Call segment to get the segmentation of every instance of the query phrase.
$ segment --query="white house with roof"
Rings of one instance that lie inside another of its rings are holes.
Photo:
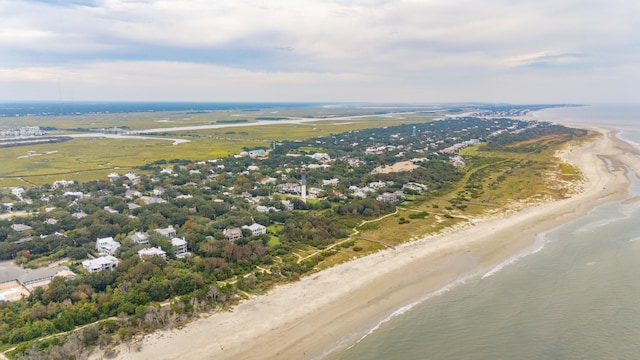
[[[12,187],[11,189],[11,193],[17,197],[20,198],[22,198],[22,195],[25,191],[26,190],[22,187]]]
[[[23,224],[12,224],[11,227],[14,231],[19,232],[28,231],[26,230],[31,230],[32,228],[31,226]]]
[[[384,193],[379,195],[375,198],[379,201],[389,203],[398,201],[398,197],[396,193],[392,193],[386,192]]]
[[[157,256],[163,258],[161,259],[166,259],[166,252],[159,247],[151,247],[149,248],[144,248],[140,250],[137,252],[140,258],[143,259],[150,257]]]
[[[124,195],[125,195],[126,198],[131,199],[135,197],[141,197],[142,195],[139,191],[130,189],[129,189],[127,190],[126,190]]]
[[[170,225],[166,228],[159,228],[155,229],[156,232],[163,236],[170,238],[176,237],[177,234],[175,229],[174,229],[172,225]]]
[[[262,225],[256,223],[252,223],[254,224],[248,226],[246,225],[242,226],[243,229],[248,229],[253,233],[251,234],[255,236],[257,235],[261,235],[266,233],[266,227]]]
[[[327,180],[325,180],[323,178],[322,182],[324,186],[334,186],[339,184],[339,179],[335,178]]]
[[[172,246],[175,248],[175,255],[178,257],[182,257],[186,255],[188,249],[187,248],[187,243],[185,239],[183,238],[172,238],[171,241]]]
[[[65,188],[69,185],[73,185],[74,183],[73,179],[69,181],[65,180],[56,180],[58,181],[54,181],[52,185],[52,189],[54,190],[58,188]]]
[[[423,191],[425,191],[429,188],[425,185],[413,182],[408,182],[410,183],[405,183],[402,187],[402,189],[407,189],[415,191],[420,193]]]
[[[110,255],[105,256],[83,261],[82,264],[83,267],[90,272],[99,272],[103,270],[111,270],[115,268],[118,264],[118,259]]]
[[[132,235],[129,236],[129,239],[134,242],[140,244],[145,245],[149,243],[149,236],[147,233],[143,232],[137,232]]]
[[[131,172],[127,172],[124,176],[128,178],[131,181],[135,183],[137,182],[138,178],[138,177],[135,173]]]
[[[71,197],[82,200],[84,196],[85,195],[81,192],[76,192],[66,191],[68,192],[64,192],[63,195],[65,197]]]
[[[294,205],[291,201],[287,200],[281,200],[281,202],[285,208],[285,210],[291,211],[294,210]]]
[[[262,157],[267,156],[267,151],[263,149],[256,149],[258,150],[253,150],[248,152],[247,155],[252,158]]]
[[[311,155],[307,155],[314,159],[318,161],[329,161],[331,160],[330,156],[326,153],[323,153],[317,152]]]
[[[71,216],[77,219],[81,219],[89,215],[84,212],[85,211],[77,211],[79,212],[74,212]]]
[[[120,247],[120,243],[114,240],[113,237],[107,237],[105,238],[98,238],[96,241],[96,250],[101,253],[105,253],[109,255],[114,255],[115,251]]]

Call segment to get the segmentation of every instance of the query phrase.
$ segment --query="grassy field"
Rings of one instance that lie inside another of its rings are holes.
[[[0,187],[30,184],[42,185],[61,179],[74,180],[82,182],[103,179],[112,171],[122,172],[161,159],[209,160],[239,153],[245,148],[269,147],[272,142],[286,140],[303,140],[313,137],[361,129],[397,125],[402,123],[432,121],[432,116],[414,116],[411,120],[374,116],[355,120],[321,120],[299,124],[279,124],[275,120],[270,125],[241,127],[231,125],[225,128],[172,132],[167,132],[157,136],[167,140],[137,139],[76,138],[67,142],[6,148],[0,148]],[[256,117],[268,115],[262,112],[221,112],[201,114],[167,113],[105,114],[81,116],[3,118],[3,125],[8,127],[34,125],[52,126],[59,129],[86,128],[106,128],[125,125],[131,129],[136,129],[215,124],[218,120],[248,119],[254,122]],[[184,139],[190,142],[174,145],[170,139]],[[297,116],[318,115],[308,110]],[[294,111],[290,110],[280,116],[293,116]],[[54,133],[68,133],[68,131],[58,131]]]
[[[467,160],[463,178],[447,193],[431,193],[425,199],[422,195],[414,201],[402,203],[397,214],[374,223],[369,223],[359,228],[361,237],[381,241],[394,245],[431,233],[436,233],[445,228],[466,223],[469,219],[517,209],[527,203],[563,198],[572,192],[570,184],[580,180],[582,176],[579,169],[555,159],[555,153],[563,144],[556,143],[545,150],[532,152],[484,151],[480,145],[465,149],[461,152]],[[527,146],[534,143],[547,143],[551,138],[542,138],[526,143],[519,144],[515,146]],[[577,138],[578,143],[584,138]]]

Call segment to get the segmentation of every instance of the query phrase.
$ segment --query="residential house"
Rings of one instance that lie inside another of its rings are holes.
[[[138,179],[137,175],[135,173],[131,172],[127,172],[124,176],[128,178],[131,182],[136,183],[137,183]]]
[[[385,182],[381,181],[376,181],[378,182],[373,182],[369,183],[369,187],[373,189],[379,189],[386,186],[387,184]]]
[[[101,253],[105,253],[109,255],[114,255],[116,251],[120,246],[120,243],[116,241],[111,237],[107,237],[105,238],[98,238],[96,241],[96,245],[95,247],[97,251]]]
[[[272,206],[266,206],[260,205],[256,207],[256,211],[259,212],[264,213],[268,213],[272,211],[276,212],[280,211],[280,210]]]
[[[81,219],[87,216],[89,216],[83,211],[80,211],[73,213],[71,216],[77,219]]]
[[[145,259],[146,258],[156,256],[163,258],[161,259],[166,259],[166,252],[159,247],[152,247],[150,248],[144,248],[138,251],[138,254],[141,259]]]
[[[147,233],[143,232],[137,232],[134,234],[129,236],[129,239],[134,242],[140,244],[145,245],[149,243],[149,236]]]
[[[69,185],[73,185],[74,183],[74,181],[72,180],[68,181],[64,180],[56,180],[58,181],[54,181],[52,185],[52,190],[54,190],[60,188],[65,188]]]
[[[301,188],[300,184],[296,183],[282,183],[284,184],[280,184],[276,185],[277,190],[282,192],[295,193],[300,193],[301,189]]]
[[[225,229],[223,232],[225,239],[230,241],[234,241],[243,237],[243,236],[242,232],[240,228],[232,228],[228,229]]]
[[[291,201],[287,200],[283,200],[280,202],[284,205],[285,209],[285,210],[290,211],[294,210],[294,205]]]
[[[328,180],[322,180],[323,186],[334,186],[339,184],[339,179],[335,178]]]
[[[176,237],[177,234],[175,229],[174,229],[172,225],[170,225],[166,228],[159,228],[155,229],[156,232],[163,236],[170,238]]]
[[[396,194],[394,193],[385,192],[385,193],[378,195],[376,198],[378,201],[390,203],[390,202],[394,202],[398,201],[398,198]]]
[[[33,227],[23,224],[12,224],[11,227],[14,231],[21,232],[22,232],[33,229],[31,228]]]
[[[267,184],[276,182],[276,179],[271,177],[264,177],[266,178],[262,178],[259,182],[261,183],[259,184],[265,185]]]
[[[243,229],[248,229],[253,233],[251,234],[255,236],[257,235],[261,235],[266,233],[266,227],[262,225],[256,223],[252,223],[254,224],[248,226],[246,225],[242,226]]]
[[[119,210],[114,209],[109,206],[105,206],[103,209],[108,212],[112,214],[120,213],[117,211]]]
[[[72,197],[80,200],[83,199],[84,195],[82,192],[74,192],[66,191],[68,192],[64,192],[63,195],[65,197]]]
[[[129,210],[134,210],[140,208],[141,206],[137,204],[133,203],[128,203],[127,206]]]
[[[141,198],[143,202],[147,205],[153,204],[166,203],[167,201],[161,198],[155,197],[142,196]]]
[[[127,191],[126,189],[124,196],[129,199],[131,199],[135,197],[139,197],[143,195],[139,192],[140,191],[129,189]]]
[[[320,153],[318,152],[311,155],[307,155],[309,156],[315,160],[318,161],[329,161],[331,160],[330,156],[326,153]]]
[[[12,187],[11,189],[11,193],[17,197],[20,198],[22,198],[22,195],[25,191],[26,190],[22,187]]]
[[[178,257],[184,257],[186,254],[188,249],[187,248],[187,243],[184,237],[182,238],[172,238],[171,241],[172,246],[175,248],[175,255]]]
[[[318,188],[312,187],[308,189],[308,193],[309,197],[316,198],[317,198],[323,195],[323,190]]]
[[[111,270],[115,268],[118,264],[118,259],[111,255],[107,255],[107,256],[95,258],[95,259],[86,260],[82,262],[83,267],[90,272],[99,272],[103,270]]]
[[[427,186],[425,185],[413,182],[410,182],[403,185],[402,189],[407,189],[415,191],[419,193],[420,193],[427,190]]]
[[[266,150],[262,149],[259,149],[255,150],[249,151],[247,155],[252,158],[258,158],[267,156],[267,154]]]

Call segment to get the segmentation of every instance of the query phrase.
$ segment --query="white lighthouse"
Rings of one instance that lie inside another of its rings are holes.
[[[306,170],[303,168],[301,171],[301,200],[306,203]]]

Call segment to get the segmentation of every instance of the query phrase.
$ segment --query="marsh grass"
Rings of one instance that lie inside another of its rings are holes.
[[[62,179],[84,182],[103,179],[112,171],[124,172],[158,160],[182,159],[196,161],[214,159],[236,154],[248,148],[269,148],[273,141],[292,140],[304,140],[308,138],[354,130],[396,125],[410,121],[373,116],[354,120],[322,120],[300,124],[278,124],[275,120],[271,125],[242,127],[232,126],[216,129],[169,132],[153,135],[163,140],[149,139],[76,138],[62,143],[0,148],[0,186],[20,186],[26,183],[41,185]],[[256,117],[265,116],[266,112],[229,112],[225,111],[202,114],[170,113],[99,114],[78,116],[3,118],[3,125],[8,127],[33,125],[50,126],[60,129],[91,128],[107,128],[117,126],[126,126],[132,130],[165,127],[207,125],[222,120],[246,118],[253,122]],[[299,116],[310,116],[319,113],[314,110],[299,111],[288,110],[277,116],[290,116],[295,113]],[[412,121],[420,122],[429,121],[432,117],[416,116]],[[174,145],[170,139],[187,139],[189,142]],[[27,156],[27,151],[32,151],[37,155]]]

